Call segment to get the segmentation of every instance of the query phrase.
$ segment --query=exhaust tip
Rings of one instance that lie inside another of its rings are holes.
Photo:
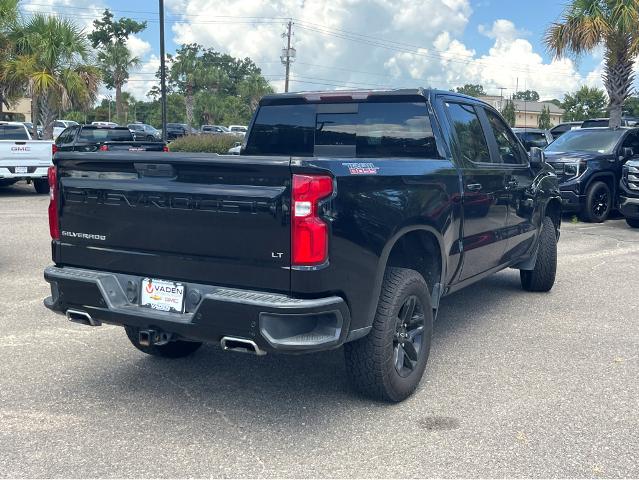
[[[91,326],[100,326],[101,322],[99,320],[91,318],[91,315],[86,312],[72,309],[67,309],[66,314],[67,320],[84,325]]]
[[[253,354],[259,356],[266,355],[267,352],[259,348],[259,346],[253,341],[248,339],[233,337],[226,336],[221,339],[220,343],[223,350],[228,351],[233,351],[241,353],[246,353]]]

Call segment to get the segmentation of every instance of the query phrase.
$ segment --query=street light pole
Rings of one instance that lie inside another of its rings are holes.
[[[167,114],[166,82],[165,50],[164,27],[164,0],[159,0],[159,17],[160,39],[160,70],[161,92],[161,105],[162,127],[162,140],[165,141],[167,140],[166,132]]]

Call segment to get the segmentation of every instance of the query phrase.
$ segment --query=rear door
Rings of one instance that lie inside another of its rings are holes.
[[[491,154],[486,136],[488,127],[483,111],[478,105],[450,96],[443,104],[454,132],[454,141],[460,165],[463,171],[463,211],[464,215],[463,226],[463,263],[460,280],[464,280],[489,270],[503,263],[503,256],[506,246],[506,240],[504,236],[507,214],[507,199],[505,189],[505,173],[500,160]]]
[[[535,202],[530,190],[535,176],[529,165],[528,155],[510,129],[498,114],[491,109],[484,108],[490,127],[489,140],[494,153],[500,160],[505,173],[506,197],[508,209],[507,222],[507,228],[504,233],[508,240],[504,257],[505,261],[515,260],[528,252],[532,245],[537,231],[534,222]]]
[[[261,157],[215,156],[207,154],[174,154],[142,152],[138,155],[105,152],[101,154],[57,154],[61,190],[61,240],[57,249],[56,263],[99,270],[119,272],[177,281],[187,281],[288,293],[290,286],[290,223],[289,218],[290,162],[288,157]]]

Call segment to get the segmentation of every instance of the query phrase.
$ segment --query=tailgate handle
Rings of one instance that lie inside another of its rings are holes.
[[[152,177],[175,177],[175,170],[173,166],[168,164],[137,163],[133,163],[136,170],[141,176]]]

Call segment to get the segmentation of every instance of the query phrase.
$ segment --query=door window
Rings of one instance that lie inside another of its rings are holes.
[[[459,103],[446,103],[447,110],[456,133],[462,157],[466,160],[477,163],[491,163],[491,158],[483,129],[475,108],[472,105]]]
[[[629,134],[626,138],[623,143],[622,148],[633,148],[633,156],[639,155],[639,132],[636,131]],[[623,149],[622,151],[621,153],[623,153]]]
[[[485,111],[494,134],[501,159],[504,164],[508,164],[523,165],[527,164],[526,153],[522,151],[520,145],[515,136],[507,125],[493,111],[486,109]]]

